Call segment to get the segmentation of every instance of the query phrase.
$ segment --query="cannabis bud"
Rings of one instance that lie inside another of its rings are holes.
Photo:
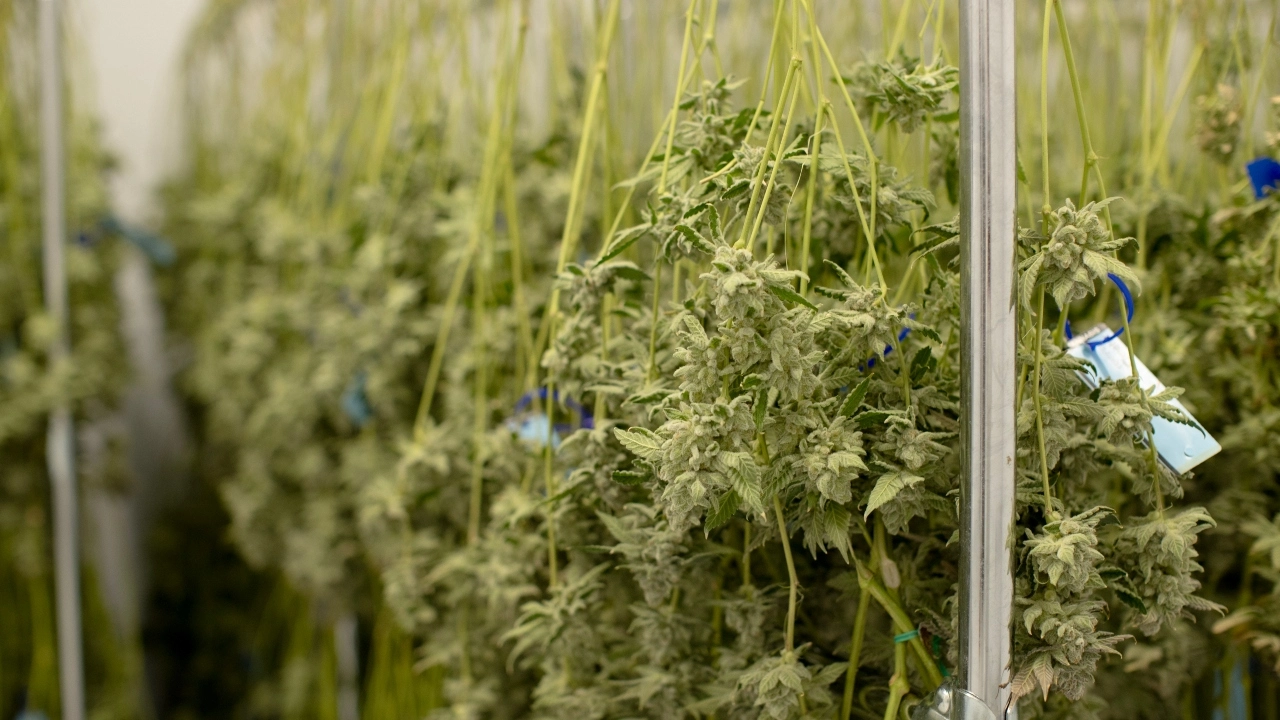
[[[1265,136],[1268,154],[1275,156],[1280,155],[1280,95],[1270,97],[1271,121],[1271,125],[1273,129],[1266,132]]]
[[[1241,103],[1237,90],[1230,85],[1218,84],[1212,93],[1201,96],[1196,100],[1196,126],[1197,141],[1200,149],[1222,165],[1230,162],[1239,142],[1241,131]]]
[[[1114,251],[1126,245],[1132,238],[1114,238],[1107,224],[1099,215],[1115,198],[1088,203],[1079,209],[1067,198],[1065,206],[1051,213],[1052,231],[1047,239],[1029,235],[1023,242],[1043,241],[1038,250],[1021,263],[1021,300],[1026,310],[1034,312],[1030,302],[1036,285],[1044,285],[1060,307],[1065,308],[1069,303],[1094,293],[1094,284],[1112,274],[1135,286],[1139,283],[1135,274],[1113,256]]]
[[[958,68],[941,64],[925,65],[914,59],[903,58],[897,63],[881,62],[861,65],[852,81],[862,98],[864,105],[874,112],[897,123],[904,133],[911,133],[925,120],[937,112],[958,83]]]

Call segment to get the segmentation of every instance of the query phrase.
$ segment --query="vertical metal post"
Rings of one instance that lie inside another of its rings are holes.
[[[70,354],[68,294],[64,255],[66,238],[64,125],[62,95],[60,4],[57,0],[39,0],[38,35],[40,68],[43,265],[43,287],[46,310],[57,324],[58,332],[49,349],[49,364],[64,362]],[[85,714],[81,624],[78,531],[79,516],[74,463],[74,436],[70,408],[63,404],[51,412],[47,438],[47,463],[51,480],[59,679],[63,720],[84,720]]]
[[[1016,316],[1015,293],[1016,196],[1015,113],[1016,104],[1014,0],[960,0],[960,90],[962,405],[963,471],[960,524],[962,555],[960,593],[958,689],[1003,719],[1008,705],[1012,635],[1016,416]]]
[[[356,615],[352,612],[345,612],[339,616],[334,625],[333,630],[338,687],[337,698],[337,720],[359,720],[360,715],[359,708],[358,676],[359,672],[358,643],[358,623]]]

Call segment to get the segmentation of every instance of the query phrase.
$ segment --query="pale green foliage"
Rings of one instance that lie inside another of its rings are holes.
[[[1088,590],[1104,587],[1095,565],[1105,557],[1097,549],[1098,540],[1096,530],[1099,523],[1114,516],[1109,508],[1094,508],[1076,516],[1063,518],[1046,524],[1040,534],[1030,534],[1024,543],[1038,581],[1051,586],[1065,594],[1081,594]]]
[[[1270,111],[1269,116],[1270,128],[1264,135],[1267,145],[1267,152],[1274,157],[1280,154],[1280,95],[1270,97],[1269,106]]]
[[[198,355],[184,381],[207,415],[207,437],[225,449],[224,492],[245,554],[282,569],[314,595],[346,602],[368,573],[403,626],[412,629],[419,665],[446,678],[440,689],[450,718],[831,718],[839,704],[828,688],[845,682],[856,597],[874,589],[854,690],[855,716],[881,716],[886,688],[926,696],[940,664],[953,667],[958,559],[960,280],[949,264],[958,245],[958,223],[943,215],[931,192],[944,190],[954,205],[958,180],[954,69],[938,61],[866,62],[849,82],[870,136],[863,146],[839,94],[841,87],[823,84],[837,112],[818,121],[810,79],[829,81],[830,67],[811,68],[807,48],[798,48],[796,120],[788,128],[786,99],[758,114],[743,84],[702,79],[716,64],[705,54],[680,98],[672,138],[661,132],[648,158],[628,144],[637,107],[612,65],[602,106],[609,106],[575,186],[570,152],[583,129],[561,119],[549,140],[527,148],[529,127],[509,139],[517,217],[479,203],[483,166],[452,148],[474,132],[432,114],[395,119],[385,173],[340,179],[357,190],[294,196],[276,168],[293,169],[287,120],[265,112],[261,141],[242,146],[245,171],[191,179],[190,195],[171,209],[176,224],[211,250],[182,269],[189,286],[174,290]],[[1199,213],[1200,201],[1140,196],[1150,212],[1141,232],[1123,201],[1072,197],[1050,215],[1048,227],[1020,232],[1015,691],[1032,717],[1122,718],[1098,699],[1120,694],[1108,677],[1128,664],[1170,698],[1195,675],[1185,616],[1211,603],[1198,590],[1197,542],[1212,537],[1207,513],[1170,504],[1185,490],[1147,448],[1152,418],[1186,421],[1170,403],[1179,390],[1145,394],[1132,380],[1086,387],[1058,329],[1063,315],[1101,317],[1112,309],[1086,306],[1115,273],[1137,291],[1127,235],[1144,236],[1146,258],[1167,263],[1141,276],[1168,312],[1147,301],[1126,338],[1166,381],[1189,388],[1184,398],[1197,413],[1235,413],[1221,437],[1253,487],[1267,487],[1280,465],[1280,417],[1270,387],[1280,295],[1266,287],[1271,256],[1264,239],[1274,210],[1267,203],[1227,207],[1211,218]],[[1223,630],[1278,649],[1273,600],[1251,600],[1239,623]],[[343,409],[342,397],[362,370],[372,419],[361,427]],[[451,337],[440,341],[451,274],[468,261]],[[425,371],[438,350],[445,359],[436,395],[413,422]],[[912,642],[903,673],[892,661],[895,634],[919,626],[924,636]],[[465,118],[468,101],[413,96],[412,108],[447,108]],[[1250,239],[1235,265],[1203,256]],[[1217,273],[1235,272],[1236,282],[1208,305],[1206,288],[1225,287]],[[553,419],[557,450],[529,431]],[[1227,483],[1186,483],[1188,495]],[[1122,628],[1156,633],[1138,644]],[[1234,567],[1218,547],[1213,567]],[[518,414],[510,410],[523,395],[533,398]]]
[[[1117,557],[1129,572],[1129,576],[1138,597],[1144,606],[1132,620],[1133,626],[1147,635],[1155,635],[1164,624],[1171,623],[1184,616],[1190,617],[1189,610],[1224,610],[1220,605],[1193,595],[1201,584],[1192,577],[1204,568],[1194,559],[1199,555],[1194,548],[1197,535],[1213,525],[1213,520],[1203,508],[1190,508],[1170,516],[1152,515],[1132,521],[1122,532],[1117,545]]]
[[[1226,164],[1235,156],[1242,132],[1242,105],[1238,89],[1229,84],[1219,83],[1209,92],[1196,98],[1195,106],[1196,116],[1196,140],[1201,150],[1217,163]]]
[[[950,95],[958,88],[959,76],[957,68],[940,63],[926,65],[917,59],[903,57],[893,63],[887,62],[864,63],[857,68],[853,77],[845,81],[851,84],[866,108],[880,117],[896,122],[904,133],[913,133],[922,122],[939,112]]]
[[[1037,686],[1045,697],[1053,687],[1070,699],[1080,699],[1091,686],[1098,662],[1109,654],[1120,655],[1114,646],[1128,638],[1097,630],[1099,616],[1105,609],[1105,603],[1098,601],[1068,603],[1047,599],[1030,601],[1020,600],[1019,634],[1024,630],[1040,644],[1024,658],[1012,684],[1012,691],[1016,698],[1032,693]]]
[[[1114,252],[1128,244],[1132,238],[1114,238],[1100,214],[1114,199],[1090,202],[1077,209],[1070,199],[1050,216],[1051,230],[1047,239],[1035,235],[1023,236],[1024,243],[1029,241],[1038,245],[1028,257],[1020,262],[1019,300],[1028,312],[1035,312],[1032,302],[1034,290],[1038,284],[1043,285],[1059,306],[1065,308],[1072,302],[1094,293],[1096,281],[1107,282],[1107,274],[1116,274],[1137,292],[1139,283],[1136,275],[1113,256]]]

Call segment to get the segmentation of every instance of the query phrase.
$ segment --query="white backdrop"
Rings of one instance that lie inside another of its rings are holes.
[[[96,109],[104,127],[104,141],[122,163],[111,184],[115,211],[123,218],[139,224],[154,219],[153,191],[157,182],[163,178],[176,154],[178,112],[175,82],[182,46],[204,0],[70,0],[74,23],[84,47],[84,59],[97,90]]]
[[[92,110],[102,122],[103,143],[120,161],[110,185],[113,212],[133,225],[154,227],[158,216],[154,191],[181,156],[177,78],[181,52],[190,28],[207,0],[66,0],[71,22],[78,80],[92,84]],[[180,407],[172,391],[163,315],[156,298],[151,266],[139,251],[130,252],[115,280],[133,378],[124,394],[122,414],[112,421],[127,427],[133,483],[125,493],[86,489],[84,496],[86,551],[98,568],[105,600],[121,636],[136,636],[148,584],[144,547],[153,516],[185,487],[183,465],[185,438]],[[95,427],[80,427],[83,442],[93,439]]]

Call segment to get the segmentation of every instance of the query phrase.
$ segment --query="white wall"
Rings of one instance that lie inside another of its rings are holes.
[[[97,90],[96,110],[104,126],[105,144],[121,160],[121,167],[111,183],[115,210],[125,220],[143,224],[154,218],[153,191],[171,167],[178,141],[176,76],[181,50],[189,30],[205,0],[69,0],[76,28],[84,45],[83,55]]]
[[[131,224],[154,227],[157,216],[155,189],[180,159],[178,64],[189,30],[206,0],[66,0],[76,38],[77,77],[94,85],[93,111],[102,123],[104,145],[119,159],[119,168],[110,181],[113,212]],[[121,419],[130,435],[129,458],[135,481],[126,492],[88,491],[85,498],[87,550],[103,581],[104,599],[122,636],[135,637],[148,585],[144,549],[149,526],[165,500],[183,488],[184,433],[181,411],[171,388],[163,314],[156,297],[149,263],[138,251],[130,251],[115,281],[133,378],[124,395]]]

